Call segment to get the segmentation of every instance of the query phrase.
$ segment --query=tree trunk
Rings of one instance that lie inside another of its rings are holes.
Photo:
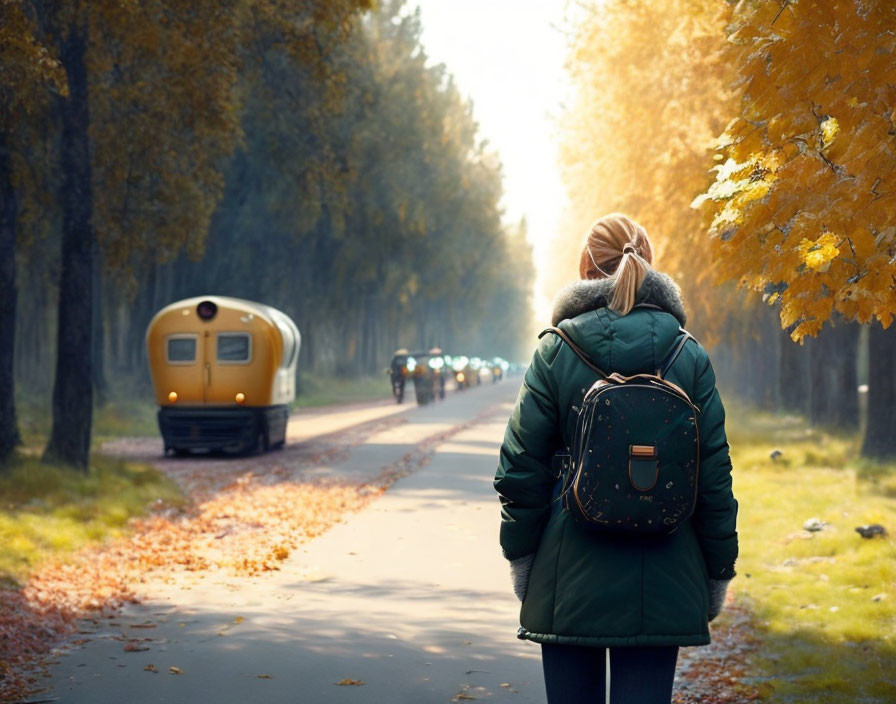
[[[867,422],[862,449],[862,456],[877,459],[891,459],[896,456],[896,389],[896,372],[892,363],[896,356],[896,326],[892,326],[885,330],[879,323],[873,323],[869,331],[869,378]]]
[[[105,405],[107,390],[107,385],[105,371],[105,328],[102,268],[98,245],[94,242],[92,285],[93,297],[91,347],[91,359],[93,367],[92,382],[98,405]]]
[[[122,326],[120,325],[121,305],[115,298],[109,295],[104,290],[104,307],[107,312],[106,315],[108,322],[109,358],[109,366],[111,367],[113,374],[117,374],[121,371],[123,364],[121,357],[121,349],[123,345],[121,338],[121,332]]]
[[[809,419],[812,424],[851,430],[858,428],[859,420],[857,381],[857,355],[859,331],[857,324],[835,320],[833,324],[822,329],[818,336],[809,342],[810,388]]]
[[[88,32],[86,18],[71,23],[60,37],[60,59],[68,79],[69,97],[59,97],[57,105],[61,121],[60,158],[61,182],[59,195],[62,211],[62,249],[58,312],[57,355],[52,407],[52,430],[44,455],[44,461],[66,463],[87,471],[89,459],[93,399],[91,351],[93,300],[92,284],[93,254],[91,170],[88,130],[89,124],[87,73],[85,59]]]
[[[790,329],[782,331],[779,346],[779,395],[781,407],[786,410],[804,413],[808,410],[808,401],[810,389],[808,375],[808,351],[806,347],[792,341],[790,334]]]
[[[11,184],[11,163],[5,133],[0,130],[0,464],[7,460],[20,440],[17,425],[14,398],[14,358],[17,297],[15,263],[17,200]]]
[[[123,355],[126,371],[135,379],[142,379],[141,371],[146,369],[145,334],[146,328],[156,309],[154,308],[157,285],[157,266],[151,263],[140,277],[142,283],[131,305],[127,319],[126,341]]]
[[[768,410],[775,410],[780,407],[779,392],[777,381],[779,377],[779,355],[780,336],[778,332],[780,328],[777,317],[771,309],[762,309],[757,322],[759,342],[752,349],[755,361],[752,373],[753,377],[752,382],[755,387],[757,396],[756,401],[759,407]]]
[[[52,380],[46,372],[54,363],[54,349],[48,343],[56,329],[53,323],[56,307],[49,301],[55,297],[55,286],[51,292],[41,281],[24,279],[18,292],[17,311],[17,321],[27,321],[27,325],[18,325],[15,337],[15,378],[18,384],[25,388],[33,395],[45,395],[50,387]]]

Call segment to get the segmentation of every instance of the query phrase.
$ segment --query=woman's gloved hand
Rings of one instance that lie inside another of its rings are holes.
[[[725,602],[728,585],[730,584],[731,580],[723,580],[709,579],[709,622],[713,621],[721,612]]]
[[[510,561],[510,567],[514,593],[521,602],[525,600],[531,568],[534,561],[535,554],[534,553]]]

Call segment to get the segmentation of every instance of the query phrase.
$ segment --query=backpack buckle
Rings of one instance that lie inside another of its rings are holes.
[[[655,446],[651,445],[630,445],[630,454],[632,458],[647,459],[655,459],[657,456],[657,451]]]

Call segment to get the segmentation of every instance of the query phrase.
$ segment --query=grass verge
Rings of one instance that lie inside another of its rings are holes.
[[[762,646],[753,665],[757,671],[754,680],[774,702],[811,702],[819,704],[896,701],[896,535],[896,465],[858,461],[859,440],[852,436],[841,436],[810,429],[800,417],[762,413],[735,407],[727,423],[734,467],[735,493],[740,503],[739,528],[741,547],[737,578],[731,587],[736,599],[751,609]],[[888,538],[864,539],[853,529],[872,522],[886,526],[892,535]],[[803,530],[803,523],[814,517],[827,524],[819,533]],[[782,454],[774,461],[769,454],[778,449]]]
[[[121,437],[158,437],[157,406],[151,389],[131,381],[110,383],[110,390],[102,403],[95,404],[92,431],[94,447],[106,440]],[[386,399],[392,396],[388,374],[366,375],[355,377],[303,375],[292,408],[303,408]],[[16,400],[18,423],[24,446],[38,454],[50,433],[52,420],[51,399],[49,393],[28,393],[19,388]]]
[[[117,437],[150,436],[158,435],[159,431],[156,415],[158,410],[151,391],[135,387],[131,388],[116,386],[103,402],[95,404],[92,420],[92,433],[94,445],[108,439]],[[24,446],[38,452],[44,445],[50,434],[52,421],[52,402],[49,394],[42,394],[19,392],[16,399],[16,408],[18,423]]]
[[[127,531],[129,519],[145,513],[160,501],[166,505],[181,505],[185,500],[176,485],[159,472],[149,467],[100,456],[93,456],[88,474],[83,474],[73,470],[45,465],[32,458],[20,458],[0,471],[0,568],[0,580],[13,585],[22,583],[30,572],[47,560],[64,557],[87,544],[120,535]]]
[[[300,390],[293,404],[293,408],[304,408],[336,404],[388,399],[392,397],[391,385],[388,375],[384,373],[376,375],[366,375],[355,377],[331,377],[301,376]]]
[[[39,394],[20,394],[17,400],[17,413],[24,446],[20,456],[7,467],[0,467],[0,568],[0,582],[14,585],[22,582],[31,571],[47,560],[61,558],[91,542],[97,542],[125,533],[129,518],[143,514],[159,499],[166,505],[181,505],[185,500],[176,486],[161,473],[149,467],[98,455],[92,457],[90,469],[86,475],[69,469],[44,465],[37,460],[49,434],[51,421],[50,398]],[[125,436],[157,436],[156,405],[149,390],[115,387],[117,391],[95,408],[93,420],[93,443],[96,448],[103,440]],[[316,377],[303,379],[302,390],[294,405],[304,407],[391,398],[389,378],[384,374],[352,378]]]

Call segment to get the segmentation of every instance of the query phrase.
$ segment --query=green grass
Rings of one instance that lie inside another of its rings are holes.
[[[23,448],[8,466],[0,466],[0,582],[20,583],[43,562],[52,558],[62,558],[84,546],[126,533],[130,518],[143,514],[159,500],[168,505],[181,505],[186,501],[176,486],[161,473],[149,467],[94,454],[88,474],[62,468],[43,465],[38,460],[50,430],[50,400],[47,396],[20,392],[16,403]],[[150,390],[116,388],[116,392],[95,408],[93,420],[93,446],[106,439],[123,436],[157,435],[156,407]],[[294,403],[298,408],[392,397],[387,374],[354,378],[315,377],[303,379],[302,392]]]
[[[111,399],[94,410],[92,433],[95,441],[118,437],[141,436],[159,436],[159,430],[157,418],[158,407],[150,391],[141,396],[123,397]]]
[[[177,487],[161,473],[151,468],[95,455],[87,474],[68,469],[44,465],[31,458],[19,458],[0,470],[0,567],[0,580],[20,584],[31,571],[49,558],[60,558],[90,543],[127,533],[129,519],[144,513],[159,501],[168,506],[182,505],[185,500]]]
[[[762,645],[753,664],[757,678],[768,688],[771,702],[896,702],[896,498],[896,464],[869,463],[858,459],[859,437],[826,433],[811,429],[799,417],[768,414],[735,407],[727,423],[734,467],[734,487],[740,506],[738,526],[741,546],[737,578],[731,587],[736,599],[750,607]],[[854,530],[855,526],[878,522],[889,528],[891,538],[864,540]],[[802,530],[802,523],[813,516],[831,524],[825,530],[811,535]],[[775,462],[768,457],[775,448],[784,453]]]
[[[292,408],[305,408],[335,404],[359,402],[392,398],[391,384],[387,373],[354,377],[326,376],[302,376],[300,389]]]
[[[129,381],[110,382],[110,390],[104,402],[95,404],[92,431],[94,447],[106,440],[118,437],[143,436],[155,437],[159,434],[156,405],[152,390]],[[359,402],[391,398],[391,387],[388,374],[355,377],[333,376],[303,376],[293,408],[305,408],[335,404]],[[16,406],[19,429],[25,446],[35,453],[39,453],[51,431],[51,399],[48,393],[30,393],[20,387],[17,391]]]
[[[151,390],[137,387],[131,384],[114,385],[104,402],[94,404],[92,431],[94,444],[114,437],[131,436],[153,436],[159,433],[156,415],[158,409]],[[52,404],[50,394],[37,394],[18,389],[16,401],[16,410],[20,433],[25,447],[43,447],[50,433],[52,420]]]

